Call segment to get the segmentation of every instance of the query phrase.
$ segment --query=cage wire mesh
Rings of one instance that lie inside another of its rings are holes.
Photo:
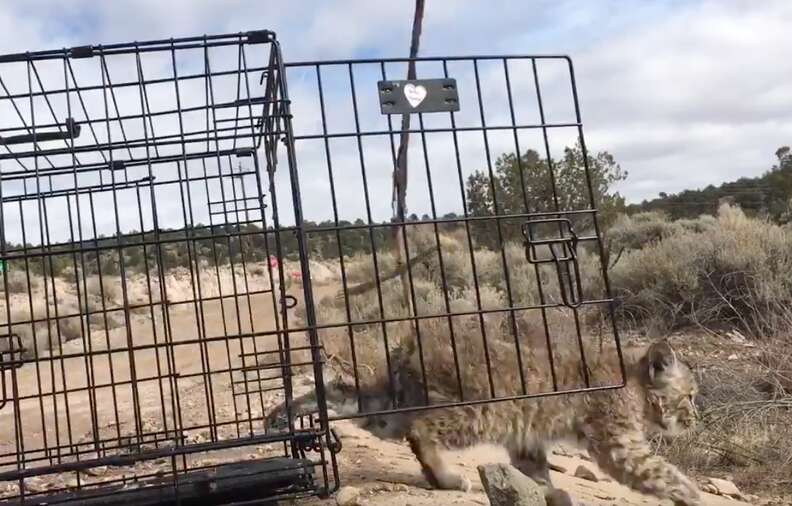
[[[623,366],[595,205],[599,162],[586,152],[571,60],[560,55],[416,58],[418,93],[405,87],[408,59],[324,61],[285,64],[294,105],[295,154],[303,175],[310,171],[310,198],[304,201],[309,257],[322,260],[322,272],[312,268],[317,327],[327,362],[325,378],[357,408],[330,414],[332,419],[616,388],[623,384]],[[408,154],[407,215],[403,221],[395,217],[392,171],[398,163],[403,110],[412,111]],[[430,96],[432,88],[453,89],[453,98],[421,112],[420,102]],[[618,372],[597,366],[604,360],[619,363]],[[576,364],[573,375],[558,369],[559,362]],[[392,98],[402,85],[406,101]]]
[[[517,56],[417,58],[417,82],[404,83],[408,59],[284,62],[273,33],[260,31],[0,56],[0,208],[3,305],[0,309],[0,474],[3,498],[33,502],[118,501],[122,490],[134,503],[236,501],[266,493],[273,498],[327,493],[338,486],[337,441],[328,424],[330,419],[616,388],[624,377],[596,366],[604,358],[622,360],[595,207],[598,172],[586,150],[571,60],[564,57]],[[405,220],[393,219],[393,175],[405,111],[411,113]],[[325,397],[340,387],[357,409],[328,416]],[[267,412],[285,405],[286,423],[271,424]],[[559,373],[557,363],[570,358],[577,366],[573,375]],[[298,397],[314,399],[307,413],[292,407]],[[379,403],[367,402],[380,387]]]
[[[0,445],[0,475],[7,497],[36,501],[45,493],[50,504],[69,500],[115,501],[119,491],[135,490],[132,502],[210,500],[227,492],[298,496],[332,488],[332,457],[318,439],[329,437],[325,426],[292,427],[274,434],[261,423],[273,395],[291,396],[292,368],[318,367],[316,347],[302,331],[291,333],[290,307],[305,298],[287,291],[283,266],[269,259],[283,257],[276,194],[271,180],[276,169],[275,144],[288,133],[289,114],[279,49],[272,33],[262,32],[102,46],[0,57],[0,162],[2,166],[2,374],[3,380]],[[295,178],[283,198],[290,208],[298,192]],[[287,156],[280,165],[286,175],[294,169]],[[293,363],[291,353],[305,351],[301,364]]]

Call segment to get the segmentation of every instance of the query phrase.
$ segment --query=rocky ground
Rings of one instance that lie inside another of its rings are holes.
[[[336,429],[342,439],[343,451],[339,454],[341,475],[344,485],[335,498],[309,500],[298,503],[313,506],[328,506],[334,504],[368,506],[382,505],[405,506],[469,505],[490,505],[482,487],[477,470],[479,464],[508,461],[505,451],[499,448],[483,446],[463,452],[456,452],[449,455],[451,463],[473,482],[473,489],[470,493],[431,490],[421,475],[419,467],[407,444],[380,440],[348,421],[336,423]],[[582,451],[561,446],[553,451],[550,460],[554,468],[551,474],[556,486],[568,492],[580,505],[601,506],[635,506],[672,504],[638,494],[615,482],[597,468]],[[727,482],[716,481],[712,483],[701,482],[702,487],[715,493],[704,493],[704,506],[776,505],[791,504],[783,501],[745,496]]]

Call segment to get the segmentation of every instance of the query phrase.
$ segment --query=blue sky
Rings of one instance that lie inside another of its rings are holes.
[[[566,53],[575,61],[587,140],[592,150],[609,150],[631,175],[619,189],[631,201],[759,174],[771,166],[775,149],[792,141],[792,61],[787,53],[792,45],[792,3],[786,0],[738,1],[561,0],[481,1],[427,0],[421,55],[508,53]],[[0,5],[0,53],[177,36],[268,28],[277,31],[287,60],[406,55],[413,8],[412,0],[288,1],[237,0],[221,1],[190,0],[84,1],[4,0]]]

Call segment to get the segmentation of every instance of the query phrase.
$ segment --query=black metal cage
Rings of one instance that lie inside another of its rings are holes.
[[[307,254],[335,267],[332,273],[313,285],[319,342],[357,411],[334,413],[329,419],[343,418],[583,392],[623,386],[623,364],[595,203],[603,162],[587,153],[572,61],[566,56],[478,56],[328,61],[286,63],[286,73],[294,102],[294,143],[302,178],[310,171],[310,197],[304,203]],[[406,400],[396,378],[403,367],[410,369],[422,394]],[[401,217],[396,189],[404,186],[408,213]],[[417,80],[403,81],[411,61],[415,63]],[[603,360],[618,364],[618,375],[599,366]],[[577,374],[569,375],[557,369],[572,362]],[[385,402],[369,402],[373,392],[384,393]],[[503,380],[504,373],[517,371],[517,380]],[[407,165],[406,179],[393,170]],[[404,359],[405,349],[414,349],[412,361]]]
[[[549,56],[424,58],[415,60],[418,80],[403,81],[409,59],[285,63],[273,32],[256,32],[85,47],[0,56],[0,250],[3,294],[0,314],[0,499],[16,503],[230,503],[330,493],[339,483],[335,454],[340,448],[329,425],[324,374],[343,372],[357,405],[356,416],[620,387],[624,377],[601,377],[586,355],[592,340],[621,357],[596,214],[596,171],[586,150],[571,60]],[[416,349],[424,402],[400,403],[393,381],[404,346]],[[438,356],[449,367],[453,393],[440,400],[430,398]],[[573,353],[582,373],[571,383],[557,375],[555,361],[562,349]],[[373,407],[360,400],[374,378],[385,378],[387,402]],[[521,381],[515,385],[501,385],[494,355],[509,357]],[[266,413],[280,402],[287,407],[287,424],[273,427]],[[296,398],[307,395],[315,400],[309,413],[291,409]],[[404,188],[407,209],[394,205],[394,187]],[[483,378],[485,389],[468,389],[468,374]],[[407,179],[394,178],[394,166],[408,166]],[[548,382],[532,382],[535,374],[547,374]]]
[[[291,395],[289,308],[298,300],[286,292],[283,265],[273,269],[267,259],[283,257],[274,176],[280,139],[289,135],[289,107],[278,45],[269,31],[103,46],[0,57],[0,160],[2,164],[3,354],[3,396],[0,474],[10,497],[56,502],[118,500],[118,492],[131,490],[131,503],[225,500],[229,489],[295,496],[329,488],[329,454],[317,440],[328,435],[325,427],[272,434],[262,427],[270,391]],[[299,220],[299,191],[291,149],[282,164],[293,177],[286,198]],[[321,380],[316,344],[300,339],[319,384]]]

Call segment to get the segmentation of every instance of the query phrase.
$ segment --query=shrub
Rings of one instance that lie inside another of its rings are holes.
[[[83,334],[83,329],[81,321],[83,317],[77,316],[59,319],[58,324],[58,328],[60,332],[60,337],[63,342],[67,342],[72,340],[81,338]],[[69,314],[75,314],[76,310],[77,309],[71,308]]]
[[[28,285],[28,277],[24,271],[16,271],[7,272],[7,280],[8,290],[10,294],[21,293],[28,293],[29,288],[31,293],[39,289],[41,283],[40,278],[31,274],[30,279],[30,288]]]
[[[658,212],[644,212],[631,215],[620,215],[608,230],[607,235],[610,250],[615,254],[622,250],[631,250],[640,249],[649,244],[663,240],[678,231],[679,226],[671,222],[665,214]]]
[[[667,446],[659,442],[660,450],[672,460],[691,471],[709,476],[731,474],[741,490],[788,490],[788,480],[792,472],[792,393],[787,389],[790,385],[790,359],[792,355],[792,343],[788,338],[769,341],[759,346],[759,351],[747,360],[722,360],[709,365],[699,373],[702,421],[693,432],[676,439]]]
[[[767,335],[790,323],[787,309],[792,301],[792,281],[788,274],[792,265],[792,234],[783,228],[764,220],[747,217],[738,209],[723,205],[715,222],[701,219],[702,226],[682,225],[661,240],[624,253],[623,258],[612,268],[611,277],[616,292],[624,301],[623,310],[630,320],[637,322],[653,321],[671,328],[692,324],[707,326],[727,325],[736,326],[752,336]]]
[[[55,306],[51,304],[46,304],[44,299],[33,299],[32,312],[30,306],[26,303],[15,304],[11,309],[10,332],[19,336],[22,346],[25,350],[22,356],[27,359],[35,356],[34,349],[40,354],[53,349],[57,350],[60,344],[83,337],[83,328],[81,324],[82,316],[77,315],[78,311],[74,306],[63,304],[58,304],[58,317],[55,316]],[[3,333],[8,331],[7,324],[3,323],[0,329]]]

